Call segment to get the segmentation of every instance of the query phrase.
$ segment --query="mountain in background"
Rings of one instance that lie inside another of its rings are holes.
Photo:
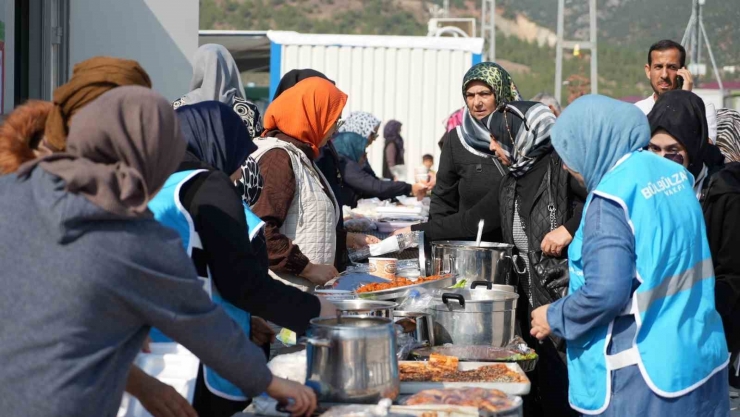
[[[428,19],[442,0],[201,0],[200,29],[291,30],[308,33],[338,33],[392,35],[426,35]],[[648,48],[655,41],[666,38],[680,42],[691,14],[691,0],[598,0],[598,23],[599,92],[618,98],[629,96],[647,96],[651,91],[643,70]],[[557,18],[557,0],[497,0],[497,60],[511,72],[524,96],[528,98],[541,91],[552,92],[555,73],[553,41]],[[704,10],[704,22],[719,67],[737,65],[740,74],[740,0],[707,0]],[[564,89],[563,99],[568,99],[569,90],[587,90],[590,64],[588,51],[583,50],[581,56],[565,55],[564,78],[570,82]],[[588,38],[588,0],[566,0],[567,13],[565,29],[567,37],[572,40]],[[480,0],[451,0],[451,17],[480,17]],[[723,74],[723,81],[737,78],[734,73]],[[707,53],[705,49],[702,53],[708,65]],[[713,81],[714,76],[707,76],[707,81]]]

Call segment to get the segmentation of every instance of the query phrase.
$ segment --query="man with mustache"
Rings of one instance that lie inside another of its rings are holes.
[[[645,99],[636,103],[636,106],[642,110],[645,115],[649,114],[659,96],[667,91],[682,89],[688,91],[692,91],[693,85],[693,77],[689,70],[685,67],[686,56],[686,52],[683,46],[671,40],[661,40],[650,47],[648,55],[648,62],[645,66],[645,71],[646,75],[649,80],[654,93]]]

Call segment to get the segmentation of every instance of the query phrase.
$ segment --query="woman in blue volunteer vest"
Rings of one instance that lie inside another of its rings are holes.
[[[195,265],[206,292],[249,334],[251,330],[253,340],[260,342],[270,341],[275,336],[264,322],[250,317],[251,313],[301,333],[305,331],[311,318],[318,317],[323,303],[316,297],[302,292],[272,279],[268,276],[267,252],[261,229],[264,223],[247,208],[233,182],[242,176],[241,166],[256,148],[239,115],[226,105],[214,100],[180,107],[176,111],[182,132],[188,143],[185,159],[150,204],[150,208],[159,221],[177,230]],[[199,371],[193,405],[200,416],[231,416],[248,406],[248,398],[236,387],[205,366]],[[154,341],[161,340],[155,332]],[[246,194],[259,196],[255,191]]]
[[[714,272],[701,209],[693,191],[693,176],[682,167],[643,149],[650,141],[650,128],[644,115],[634,106],[601,96],[590,95],[578,99],[565,110],[551,132],[552,143],[571,173],[583,182],[589,192],[582,222],[569,248],[570,278],[569,296],[532,312],[532,335],[542,340],[551,333],[566,339],[569,374],[569,400],[572,407],[583,414],[610,416],[730,416],[727,377],[728,354],[721,320],[714,303]]]

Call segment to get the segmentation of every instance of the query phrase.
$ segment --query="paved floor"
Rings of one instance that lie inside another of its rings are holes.
[[[731,387],[731,392],[737,393],[739,395],[734,398],[731,397],[731,417],[740,417],[740,390],[732,389]]]

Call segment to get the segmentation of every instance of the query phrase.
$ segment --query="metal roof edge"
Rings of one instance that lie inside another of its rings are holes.
[[[267,37],[268,31],[244,30],[199,30],[199,36],[239,36],[262,37]]]
[[[423,49],[442,50],[458,50],[478,54],[482,53],[484,42],[483,38],[463,38],[441,37],[411,36],[356,35],[328,34],[308,34],[289,31],[268,31],[267,36],[272,42],[283,45],[335,46],[360,47],[371,47]]]

